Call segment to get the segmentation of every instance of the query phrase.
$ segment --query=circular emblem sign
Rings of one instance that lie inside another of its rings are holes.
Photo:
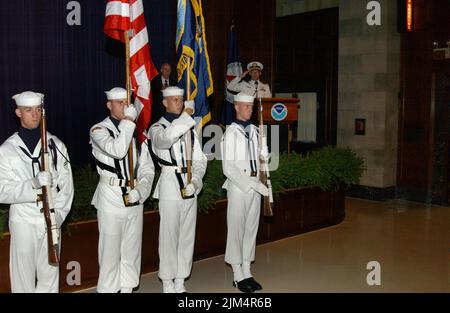
[[[277,103],[272,106],[271,113],[272,118],[277,121],[281,121],[285,119],[287,117],[288,111],[287,107],[283,104],[281,103]]]

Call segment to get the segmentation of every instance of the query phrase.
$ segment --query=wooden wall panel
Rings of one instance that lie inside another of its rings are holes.
[[[430,30],[424,30],[405,35],[402,41],[403,56],[402,85],[402,93],[403,97],[400,121],[399,156],[398,183],[400,186],[405,185],[426,189],[428,186],[428,178],[430,151],[430,113],[430,101],[432,54],[430,36]]]
[[[232,1],[208,0],[203,2],[203,8],[205,19],[205,23],[209,56],[210,58],[211,68],[214,84],[214,93],[210,99],[211,112],[212,116],[212,122],[215,123],[220,120],[221,108],[223,101],[226,65],[229,28],[231,24]]]
[[[441,121],[435,117],[439,113],[433,105],[432,83],[433,69],[439,61],[433,61],[432,52],[432,43],[437,39],[440,43],[440,47],[444,47],[446,42],[450,37],[450,0],[434,0],[430,1],[416,0],[414,7],[414,32],[402,34],[401,62],[401,103],[399,119],[399,139],[398,174],[397,181],[400,192],[406,192],[406,197],[416,200],[432,201],[433,175],[434,162],[433,153],[435,146],[435,130],[443,126],[435,124]]]

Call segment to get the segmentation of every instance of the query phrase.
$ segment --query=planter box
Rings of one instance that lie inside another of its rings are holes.
[[[317,188],[305,188],[288,191],[280,196],[275,205],[274,216],[267,221],[261,216],[257,240],[258,244],[269,242],[336,224],[342,221],[345,216],[345,196],[343,191],[331,192],[325,192]],[[98,257],[97,253],[98,241],[98,229],[97,220],[69,224],[69,233],[64,233],[62,237],[62,246],[60,276],[60,285],[61,291],[68,292],[96,285],[98,274]],[[226,238],[226,210],[227,204],[226,200],[221,200],[216,203],[215,209],[210,211],[206,214],[198,213],[194,259],[197,260],[222,254],[225,252]],[[142,273],[157,271],[159,259],[158,254],[159,214],[155,212],[145,212],[144,217],[143,249],[142,254]],[[9,292],[9,244],[10,238],[9,234],[5,234],[4,240],[0,240],[0,292]],[[68,286],[66,282],[66,276],[72,269],[67,267],[71,261],[77,261],[81,266],[81,286]]]

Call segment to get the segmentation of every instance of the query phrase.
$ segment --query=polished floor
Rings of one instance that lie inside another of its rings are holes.
[[[259,246],[257,247],[256,260],[252,267],[253,274],[264,287],[263,292],[444,292],[450,292],[450,208],[401,201],[377,202],[348,198],[346,202],[346,218],[341,224],[331,227]],[[232,285],[232,269],[225,265],[222,255],[194,263],[191,279],[186,282],[187,292],[239,292]],[[142,275],[140,289],[136,292],[161,292],[161,285],[156,273]],[[372,279],[379,279],[380,285],[368,285],[367,276]],[[379,267],[367,269],[367,264],[372,261],[378,262]],[[378,276],[371,275],[379,269]],[[95,292],[94,288],[84,292]]]

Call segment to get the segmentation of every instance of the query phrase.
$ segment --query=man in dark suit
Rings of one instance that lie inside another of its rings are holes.
[[[171,73],[171,65],[167,63],[163,63],[160,70],[162,72],[154,78],[151,83],[152,93],[153,97],[152,116],[150,125],[156,122],[163,116],[165,112],[165,108],[161,101],[163,100],[162,91],[169,86],[176,86],[177,84],[176,80]]]

